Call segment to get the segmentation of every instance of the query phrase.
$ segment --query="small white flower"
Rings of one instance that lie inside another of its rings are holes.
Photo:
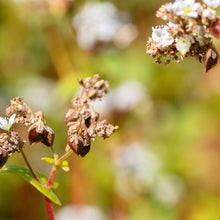
[[[164,49],[166,47],[170,45],[174,42],[174,38],[173,37],[168,31],[169,27],[167,26],[163,26],[165,27],[152,28],[152,37],[153,41],[157,43],[157,47],[160,49]]]
[[[191,39],[188,37],[181,37],[183,38],[178,38],[176,41],[176,49],[182,54],[180,55],[184,55],[189,51],[191,44]]]
[[[198,17],[199,13],[201,13],[203,9],[202,5],[199,3],[195,2],[195,0],[176,0],[173,4],[169,4],[167,7],[167,11],[169,12],[173,12],[175,14],[179,16],[186,16],[196,18]]]
[[[210,7],[215,8],[219,7],[220,5],[220,0],[203,0],[204,3]]]
[[[208,8],[204,10],[202,16],[202,17],[207,18],[211,20],[216,18],[216,11],[210,8]]]
[[[0,117],[0,128],[6,131],[9,131],[12,126],[15,122],[15,120],[16,114],[12,114],[8,121],[6,118]]]

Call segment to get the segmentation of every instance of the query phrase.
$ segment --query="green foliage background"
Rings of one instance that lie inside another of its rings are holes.
[[[14,96],[23,96],[25,100],[36,111],[44,111],[47,122],[54,130],[56,135],[55,146],[58,152],[62,152],[66,144],[67,135],[64,120],[65,114],[78,87],[76,81],[77,77],[86,77],[99,73],[104,79],[109,81],[112,90],[127,80],[135,80],[143,84],[150,97],[151,103],[144,99],[141,106],[123,113],[114,112],[108,115],[108,120],[121,127],[111,138],[104,141],[100,139],[93,142],[90,153],[83,159],[73,155],[70,160],[71,171],[67,173],[60,171],[56,180],[60,183],[59,188],[55,190],[63,205],[70,204],[89,204],[98,206],[105,214],[107,219],[158,220],[216,220],[220,219],[220,146],[220,66],[218,65],[206,75],[198,61],[189,59],[177,64],[173,62],[166,66],[154,64],[153,59],[144,53],[147,38],[151,33],[151,27],[164,22],[155,17],[155,12],[164,1],[142,0],[129,0],[113,1],[118,8],[129,13],[133,18],[133,23],[137,25],[139,32],[138,38],[126,49],[118,49],[111,45],[100,50],[89,52],[83,51],[78,47],[72,26],[72,18],[86,1],[75,1],[66,13],[56,13],[28,4],[22,4],[11,1],[0,1],[0,109],[3,117],[5,113],[5,107]],[[150,142],[150,150],[154,151],[163,161],[162,172],[175,174],[184,181],[185,191],[184,197],[173,206],[169,206],[157,200],[153,195],[150,188],[131,199],[124,199],[117,194],[114,184],[117,172],[111,158],[112,151],[121,146],[128,145],[134,142],[141,142],[145,148]],[[47,219],[46,207],[43,196],[22,179],[17,176],[0,174],[0,220]],[[26,153],[35,169],[48,175],[50,166],[39,159],[50,155],[50,151],[44,146],[40,144],[25,147]],[[17,164],[25,166],[20,154],[14,154],[9,160],[7,164]],[[215,43],[220,52],[219,42]],[[60,207],[56,206],[54,210],[58,211]]]

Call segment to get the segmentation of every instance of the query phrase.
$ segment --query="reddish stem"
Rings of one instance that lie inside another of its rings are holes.
[[[46,197],[45,196],[46,203],[48,214],[49,220],[55,220],[53,206],[51,200]]]
[[[58,170],[58,167],[55,165],[53,165],[53,167],[51,171],[50,175],[48,179],[48,181],[46,185],[47,188],[51,188],[54,178]]]
[[[46,203],[49,219],[50,220],[55,220],[53,207],[52,204],[51,200],[49,199],[45,196]],[[34,171],[31,166],[22,148],[20,148],[20,150],[25,161],[29,169],[37,181],[41,184],[43,183],[41,181]]]

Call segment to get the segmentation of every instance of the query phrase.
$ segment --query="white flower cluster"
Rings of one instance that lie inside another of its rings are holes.
[[[112,3],[108,2],[103,2],[101,3],[87,3],[83,8],[73,19],[73,25],[76,30],[77,34],[77,41],[80,48],[85,50],[89,50],[93,49],[98,42],[114,42],[114,44],[120,48],[127,47],[137,36],[138,32],[136,26],[132,24],[127,21],[129,17],[127,14],[118,11]]]
[[[152,54],[153,55],[157,53],[158,49],[162,51],[166,49],[168,46],[172,45],[184,56],[189,50],[191,46],[191,44],[197,42],[202,45],[203,44],[203,40],[205,36],[206,32],[206,26],[196,25],[194,30],[192,31],[191,35],[182,36],[178,36],[178,25],[171,22],[170,21],[167,25],[154,28],[154,26],[152,29],[152,33],[153,47],[150,47],[147,51],[148,54]]]
[[[208,27],[219,19],[216,14],[216,9],[220,4],[220,0],[203,0],[203,4],[199,3],[194,0],[175,0],[175,2],[166,4],[161,6],[156,15],[156,16],[169,21],[167,25],[152,28],[152,36],[149,40],[147,44],[147,53],[154,57],[158,55],[158,59],[155,63],[159,63],[161,62],[160,58],[163,56],[170,55],[172,59],[174,59],[179,63],[178,53],[180,53],[182,58],[193,56],[200,60],[204,56],[208,48],[212,47],[211,39],[209,36],[209,32]],[[166,64],[170,62],[170,60],[168,60]]]
[[[115,186],[116,191],[122,198],[126,199],[132,199],[139,195],[143,193],[150,192],[157,200],[165,205],[172,206],[176,205],[183,198],[185,194],[185,185],[183,181],[180,177],[175,175],[171,173],[163,173],[161,170],[162,165],[162,161],[158,154],[149,149],[142,145],[137,143],[134,143],[128,146],[122,146],[115,149],[113,153],[113,161],[116,167],[116,171]]]
[[[186,16],[190,17],[197,18],[200,13],[202,12],[203,8],[201,4],[196,2],[194,1],[196,0],[177,0],[173,3],[169,3],[166,8],[168,12],[176,14],[178,16]]]
[[[196,18],[200,15],[203,17],[210,19],[214,19],[216,15],[216,11],[213,9],[215,9],[220,6],[220,0],[204,0],[202,1],[206,4],[206,8],[204,9],[202,5],[194,0],[177,0],[173,3],[169,3],[165,8],[166,8],[168,12],[173,13],[178,16],[185,16],[189,17]]]

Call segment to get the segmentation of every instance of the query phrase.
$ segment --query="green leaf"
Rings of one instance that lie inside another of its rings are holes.
[[[22,177],[26,180],[34,187],[45,196],[49,198],[51,201],[58,205],[61,205],[61,203],[57,196],[56,196],[52,190],[40,184],[35,178],[32,174],[29,169],[20,166],[14,165],[5,165],[0,171],[0,173],[11,173],[16,174]],[[45,182],[46,184],[47,180],[46,176],[38,172],[36,173],[44,184]]]
[[[54,158],[52,157],[46,156],[48,157],[42,157],[41,160],[50,164],[54,164]],[[63,160],[65,161],[62,161],[61,166],[62,167],[69,167],[68,161],[67,160]]]
[[[50,164],[54,164],[54,159],[55,158],[51,157],[47,156],[49,157],[42,157],[41,160]]]
[[[48,178],[43,174],[39,172],[35,171],[35,172],[43,184],[46,184],[48,182]],[[51,188],[55,188],[54,189],[58,187],[59,185],[59,183],[57,182],[53,182]]]

